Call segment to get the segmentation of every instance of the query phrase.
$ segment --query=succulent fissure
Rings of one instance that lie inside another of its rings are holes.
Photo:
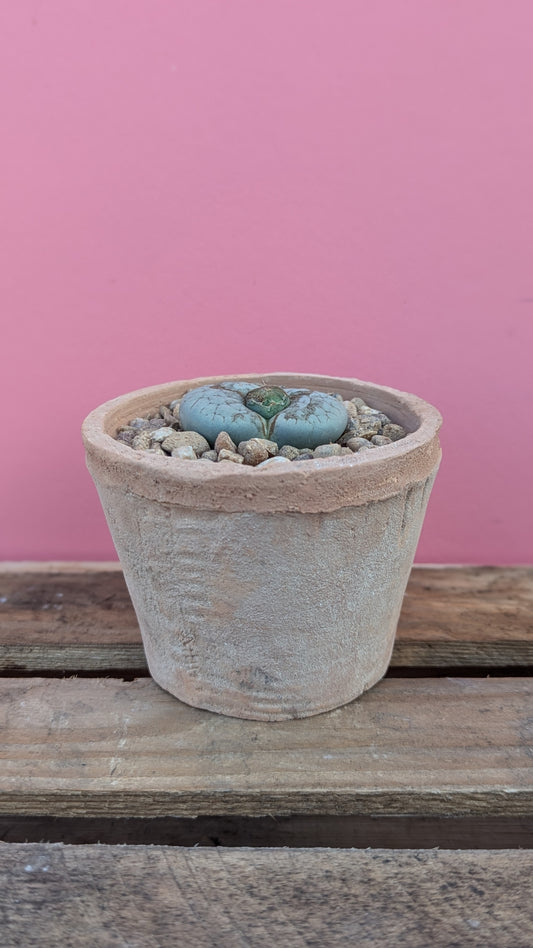
[[[261,386],[248,392],[244,399],[245,405],[268,421],[272,419],[281,411],[289,406],[291,402],[289,395],[282,388],[275,386]]]

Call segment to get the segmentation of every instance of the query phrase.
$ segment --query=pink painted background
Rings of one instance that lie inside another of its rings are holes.
[[[444,456],[418,553],[418,562],[517,563],[533,561],[532,525],[533,411],[533,7],[530,1],[372,0],[269,0],[268,4],[241,0],[33,0],[17,0],[0,8],[2,116],[1,121],[2,444],[0,466],[2,509],[0,558],[7,559],[109,559],[115,556],[92,482],[85,468],[79,430],[83,417],[98,404],[125,391],[179,377],[248,371],[293,370],[350,375],[415,392],[438,406],[446,419],[442,434]]]

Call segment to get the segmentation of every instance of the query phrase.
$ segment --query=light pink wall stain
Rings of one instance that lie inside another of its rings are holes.
[[[115,556],[94,488],[85,469],[79,427],[87,411],[116,394],[175,378],[233,372],[290,370],[354,376],[414,392],[438,406],[444,415],[442,466],[432,497],[418,554],[419,562],[519,563],[533,560],[531,499],[533,302],[533,8],[527,0],[512,3],[393,0],[371,3],[274,0],[265,5],[239,0],[171,3],[115,0],[105,4],[23,1],[0,10],[2,114],[1,228],[2,332],[2,517],[0,556],[6,559],[101,559]]]

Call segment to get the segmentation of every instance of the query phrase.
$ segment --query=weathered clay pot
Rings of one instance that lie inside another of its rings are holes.
[[[227,462],[216,464],[142,454],[112,438],[119,426],[177,398],[191,387],[223,381],[228,376],[180,381],[133,392],[106,403],[90,414],[82,427],[89,470],[94,478],[140,625],[150,673],[159,685],[189,704],[233,716],[274,721],[316,714],[351,701],[379,680],[388,667],[402,601],[441,452],[437,434],[442,419],[436,409],[415,396],[353,379],[279,373],[231,377],[340,393],[346,398],[360,396],[408,430],[408,437],[386,446],[346,457],[326,458],[256,469]]]

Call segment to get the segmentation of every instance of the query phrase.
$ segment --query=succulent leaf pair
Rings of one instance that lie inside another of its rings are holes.
[[[183,428],[196,431],[204,436],[212,446],[221,431],[226,431],[236,444],[251,438],[266,438],[277,443],[279,447],[290,444],[297,448],[314,448],[321,444],[336,441],[348,425],[348,414],[342,402],[333,396],[322,392],[266,385],[262,386],[247,382],[224,382],[219,384],[192,389],[183,397],[180,408],[180,420]]]

